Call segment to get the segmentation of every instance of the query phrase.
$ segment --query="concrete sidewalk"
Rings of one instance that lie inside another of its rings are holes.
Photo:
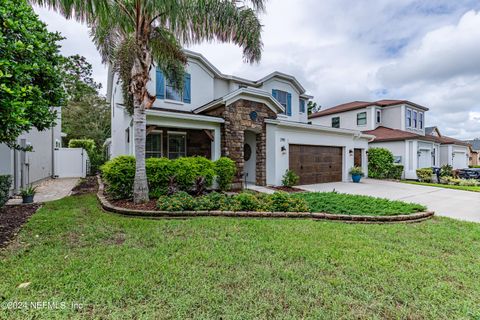
[[[300,186],[298,187],[308,191],[329,192],[335,190],[341,193],[365,195],[422,204],[427,206],[429,210],[434,210],[436,215],[449,217],[457,219],[475,222],[480,222],[480,193],[417,185],[396,182],[367,179],[362,179],[361,183],[347,183],[343,182],[319,184]]]
[[[53,201],[69,196],[73,188],[78,184],[79,178],[61,178],[57,179],[50,179],[43,181],[37,185],[37,191],[34,197],[34,203]],[[6,204],[21,204],[23,199],[19,198],[14,198],[9,200]]]

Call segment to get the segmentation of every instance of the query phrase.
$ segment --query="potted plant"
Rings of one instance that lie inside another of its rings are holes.
[[[355,166],[351,168],[349,173],[350,173],[352,177],[352,181],[355,183],[359,183],[361,179],[361,178],[364,174],[361,167]]]
[[[23,202],[23,203],[27,204],[29,203],[33,203],[33,199],[36,192],[37,187],[30,186],[26,188],[20,190],[20,195],[22,196]]]

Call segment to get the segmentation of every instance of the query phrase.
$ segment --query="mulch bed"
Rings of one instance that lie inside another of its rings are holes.
[[[150,201],[144,204],[136,204],[131,200],[113,200],[109,199],[109,202],[115,206],[127,209],[142,210],[156,210],[156,199],[150,199]]]
[[[26,205],[7,205],[0,209],[0,248],[5,247],[8,243],[18,232],[24,223],[26,223],[30,216],[31,216],[38,210],[41,205],[39,204],[30,204]]]
[[[96,176],[89,176],[84,179],[81,180],[79,184],[72,189],[72,195],[81,195],[85,194],[96,193],[98,189],[98,180]]]
[[[298,188],[292,187],[276,186],[272,186],[268,188],[270,188],[278,191],[282,191],[290,193],[294,193],[305,192],[307,191]]]

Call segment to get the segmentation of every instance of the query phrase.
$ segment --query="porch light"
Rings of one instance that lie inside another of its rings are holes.
[[[420,157],[421,155],[421,151],[417,151],[417,156]]]
[[[352,156],[353,155],[353,151],[351,148],[349,151],[349,155]]]
[[[286,147],[285,146],[281,146],[281,150],[282,154],[285,154],[286,152]]]

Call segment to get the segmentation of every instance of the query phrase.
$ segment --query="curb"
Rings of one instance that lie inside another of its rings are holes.
[[[177,212],[164,211],[142,210],[128,209],[112,205],[107,199],[104,194],[104,183],[98,175],[98,188],[97,197],[102,207],[105,211],[119,214],[127,216],[157,219],[158,218],[182,218],[205,217],[226,217],[249,218],[278,218],[301,219],[321,220],[334,221],[349,223],[372,223],[377,224],[408,223],[421,222],[434,217],[434,211],[421,212],[409,215],[383,216],[344,215],[340,214],[317,213],[303,212],[259,212],[227,211],[175,211]]]

